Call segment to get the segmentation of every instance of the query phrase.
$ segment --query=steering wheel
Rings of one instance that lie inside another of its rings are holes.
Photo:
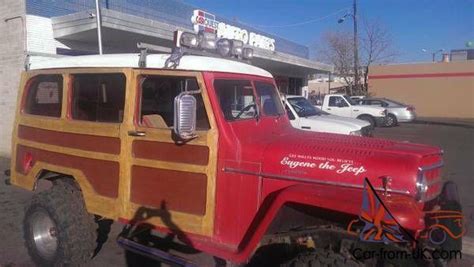
[[[239,116],[242,116],[244,112],[248,111],[250,108],[254,107],[255,110],[256,108],[256,107],[255,103],[252,103],[246,106],[238,113],[234,119],[237,119],[241,117]]]

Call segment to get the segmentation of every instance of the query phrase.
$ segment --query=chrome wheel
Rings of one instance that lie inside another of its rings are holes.
[[[52,259],[55,255],[58,247],[57,230],[56,226],[54,222],[46,211],[38,210],[31,215],[30,226],[31,232],[33,236],[33,240],[38,253],[44,259],[48,260]]]

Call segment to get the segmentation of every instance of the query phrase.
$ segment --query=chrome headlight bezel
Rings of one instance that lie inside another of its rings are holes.
[[[438,197],[441,192],[442,187],[443,186],[439,185],[439,190],[435,192],[430,195],[427,195],[431,187],[442,183],[441,176],[433,178],[430,182],[426,176],[427,172],[440,168],[444,165],[443,161],[440,162],[433,165],[423,167],[419,167],[418,170],[415,187],[416,187],[416,200],[420,202],[427,202]]]

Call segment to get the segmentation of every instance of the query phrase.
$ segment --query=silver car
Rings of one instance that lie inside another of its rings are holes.
[[[400,122],[409,122],[414,121],[416,117],[415,108],[412,106],[397,102],[389,99],[381,98],[363,98],[358,101],[359,104],[366,105],[371,105],[384,107],[387,109],[388,113],[387,117],[386,126],[390,127],[395,126]]]

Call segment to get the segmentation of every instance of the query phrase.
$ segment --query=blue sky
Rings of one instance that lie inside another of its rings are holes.
[[[410,62],[431,61],[431,55],[420,50],[424,48],[430,51],[438,50],[442,48],[446,50],[464,48],[467,41],[474,41],[474,0],[358,0],[358,14],[372,20],[379,20],[391,33],[395,49],[400,53],[395,62]],[[325,17],[340,10],[351,7],[352,0],[253,0],[219,0],[183,0],[187,3],[224,17],[237,20],[260,29],[311,47],[315,45],[323,32],[334,30],[346,30],[352,32],[352,24],[350,20],[338,25],[337,20],[345,11],[322,20],[307,24],[289,27],[278,27]]]

